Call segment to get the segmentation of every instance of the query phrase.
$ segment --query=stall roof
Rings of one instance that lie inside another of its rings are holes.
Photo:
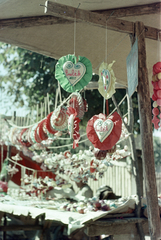
[[[159,35],[158,31],[161,27],[161,1],[156,2],[155,0],[135,0],[131,1],[127,0],[107,0],[51,0],[50,2],[54,4],[62,4],[62,6],[68,5],[77,9],[74,19],[65,16],[59,15],[59,12],[55,13],[46,9],[44,0],[7,0],[9,1],[0,0],[0,24],[1,28],[0,35],[0,41],[8,43],[48,56],[58,59],[62,56],[75,53],[76,55],[85,56],[92,62],[93,72],[98,73],[99,66],[107,57],[107,62],[110,63],[114,60],[116,61],[113,67],[118,83],[127,87],[126,59],[130,51],[131,47],[129,32],[123,31],[119,31],[118,29],[108,28],[108,24],[118,18],[122,21],[126,20],[131,22],[142,21],[145,26],[149,26],[148,33],[152,33],[146,39],[147,61],[147,65],[149,77],[149,82],[151,82],[153,65],[159,60],[159,51],[161,48],[161,44],[157,37],[161,38],[161,31]],[[100,25],[89,21],[79,21],[77,13],[78,10],[93,11],[98,14],[106,14],[106,26],[100,27]],[[152,94],[152,87],[150,83],[151,92]],[[119,8],[122,8],[120,12]]]

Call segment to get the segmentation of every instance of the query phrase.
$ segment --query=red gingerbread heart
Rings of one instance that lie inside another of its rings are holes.
[[[107,119],[106,115],[103,114],[95,115],[88,121],[86,130],[88,139],[91,141],[95,148],[97,148],[101,150],[108,150],[112,148],[117,142],[120,138],[122,126],[122,120],[120,116],[117,112],[115,112]]]

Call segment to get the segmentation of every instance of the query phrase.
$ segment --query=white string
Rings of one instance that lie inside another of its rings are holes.
[[[109,19],[106,19],[106,26],[105,39],[105,61],[107,64],[107,20]],[[103,114],[105,114],[105,110],[106,102],[105,98],[103,96]]]
[[[61,89],[59,81],[58,80],[58,85],[59,93],[60,103],[62,103],[62,102]]]
[[[106,21],[106,32],[105,36],[106,34],[105,39],[105,61],[107,64],[107,19]]]
[[[55,111],[57,107],[58,95],[58,89],[56,89],[55,104]]]
[[[75,12],[74,25],[74,55],[75,55],[76,41],[76,12],[80,5],[80,3],[79,3],[77,8]]]
[[[35,124],[39,124],[40,122],[46,118],[45,116],[44,118],[40,120],[40,121],[27,126],[20,126],[16,125],[11,121],[13,120],[5,120],[13,127],[15,127],[19,129],[29,128],[35,125]],[[62,102],[59,106],[60,108],[63,104],[64,106],[64,103],[68,101],[70,98],[72,94],[70,94],[68,98],[63,101]]]
[[[106,100],[103,96],[103,114],[105,114],[105,108],[106,104]]]
[[[111,51],[110,53],[109,51],[109,55],[108,53],[107,57],[111,55],[117,48],[126,37],[130,35],[128,34],[127,34],[118,42],[117,46],[116,44],[115,46]],[[94,70],[95,73],[95,70],[97,70],[101,64],[102,62],[98,64],[98,65]]]
[[[51,149],[60,148],[71,146],[74,144],[72,142],[71,144],[58,146],[53,146],[47,148]],[[80,141],[79,144],[88,140],[89,139],[85,139],[85,140]]]
[[[127,136],[119,140],[117,143],[118,144],[128,138],[129,138],[130,135],[133,135],[133,133],[129,133]]]
[[[121,104],[127,96],[127,93],[119,103],[118,106],[122,105]],[[107,118],[111,116],[115,111],[117,108],[115,107],[113,111],[107,116]]]
[[[13,160],[9,158],[6,159],[8,160],[16,165],[20,166],[22,168],[26,169],[30,171],[32,171],[37,174],[37,172],[44,172],[44,170],[37,170],[30,168],[27,167],[23,165],[18,163],[18,162]],[[45,170],[45,172],[53,172],[50,170]]]
[[[161,31],[158,31],[158,44],[156,45],[158,45],[157,49],[158,55],[157,53],[158,57],[157,55],[157,61],[161,61],[161,54],[160,43],[161,45],[160,41],[160,37]]]
[[[44,97],[44,102],[45,112],[45,116],[47,116],[47,97]]]
[[[76,35],[76,12],[75,12],[74,25],[74,56],[75,54],[75,49]]]
[[[62,137],[56,139],[65,140],[71,140],[71,138],[60,138]],[[83,137],[86,136],[86,133],[84,133],[84,134],[79,137],[81,138]]]
[[[38,119],[39,107],[37,103],[37,118],[36,118],[38,122]],[[25,117],[24,116],[24,118],[25,118]]]
[[[47,97],[48,109],[48,115],[50,112],[50,104],[49,93],[47,93]]]
[[[3,161],[3,145],[1,145],[1,169],[2,171]]]
[[[22,126],[24,127],[16,125],[14,123],[13,124],[11,120],[7,120],[8,123],[13,127],[20,129],[29,128],[35,125],[35,124],[39,124],[43,119],[46,119],[44,118],[40,120],[40,121],[33,124],[26,126]]]
[[[13,160],[8,157],[7,158],[7,159],[16,165],[20,166],[21,167],[34,172],[38,170],[36,170],[31,168],[29,168],[23,165],[18,163],[18,162]]]

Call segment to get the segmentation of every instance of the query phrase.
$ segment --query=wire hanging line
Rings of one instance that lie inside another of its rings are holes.
[[[10,120],[6,120],[9,124],[10,125],[13,127],[20,129],[29,128],[35,125],[35,124],[39,124],[41,121],[45,119],[44,117],[43,119],[42,119],[39,121],[30,125],[24,126],[19,126],[15,124]]]

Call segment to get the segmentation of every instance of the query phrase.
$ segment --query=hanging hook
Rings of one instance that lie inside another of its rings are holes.
[[[82,3],[79,3],[77,8],[75,10],[75,14],[77,10],[81,4]]]

